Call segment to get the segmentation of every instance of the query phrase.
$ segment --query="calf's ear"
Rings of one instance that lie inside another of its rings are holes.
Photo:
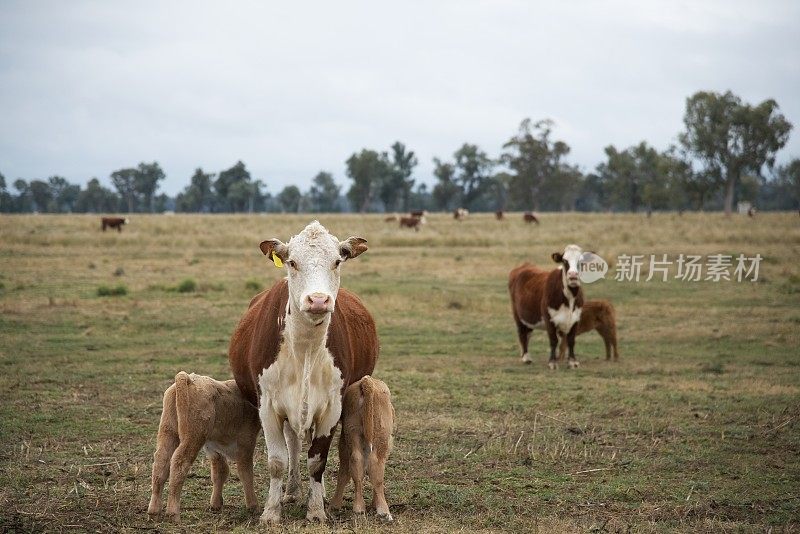
[[[562,263],[563,259],[563,257],[562,253],[558,252],[554,252],[551,256],[551,257],[555,263]]]
[[[259,246],[263,254],[272,259],[273,252],[282,261],[286,261],[288,257],[288,246],[278,239],[274,238],[268,240],[262,241]]]
[[[340,242],[340,254],[345,260],[354,258],[368,250],[367,241],[360,237],[352,236]]]

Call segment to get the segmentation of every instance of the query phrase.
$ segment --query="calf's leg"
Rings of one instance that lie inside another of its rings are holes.
[[[213,453],[209,458],[211,466],[211,477],[213,488],[210,503],[212,510],[220,510],[223,505],[222,489],[229,475],[230,470],[226,460],[220,453]]]
[[[369,456],[368,467],[368,472],[373,488],[373,498],[372,505],[376,510],[379,519],[386,522],[393,522],[385,496],[384,475],[386,458],[378,456],[377,451],[373,451]]]
[[[243,486],[245,497],[246,508],[251,511],[257,509],[257,497],[254,489],[253,448],[249,450],[243,451],[237,457],[236,461],[238,474]]]
[[[204,443],[204,440],[192,437],[181,441],[171,458],[169,486],[166,514],[176,521],[180,520],[180,496],[183,485],[191,467]]]
[[[179,443],[178,436],[173,430],[169,429],[162,423],[160,426],[157,439],[157,448],[154,454],[154,460],[152,468],[151,489],[151,497],[148,508],[148,514],[153,515],[160,513],[162,508],[162,495],[164,484],[170,475],[170,461]]]

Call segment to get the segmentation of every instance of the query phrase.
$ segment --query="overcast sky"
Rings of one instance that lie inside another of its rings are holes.
[[[602,160],[605,145],[628,146],[644,139],[660,149],[667,147],[681,129],[685,98],[698,90],[732,91],[753,104],[772,97],[795,127],[779,161],[800,156],[800,1],[524,1],[324,2],[0,1],[0,171],[8,179],[41,179],[57,173],[81,185],[94,175],[107,183],[110,172],[143,161],[158,161],[168,176],[161,189],[172,195],[184,188],[196,166],[215,173],[241,160],[273,195],[290,182],[306,189],[319,169],[332,172],[338,183],[347,186],[344,161],[361,148],[385,150],[398,139],[418,154],[417,179],[431,183],[432,157],[448,158],[464,142],[476,143],[494,158],[525,117],[554,119],[556,136],[572,146],[571,161],[590,171]]]

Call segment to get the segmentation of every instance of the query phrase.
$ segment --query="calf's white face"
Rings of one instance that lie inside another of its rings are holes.
[[[287,268],[290,310],[299,310],[304,317],[314,324],[322,324],[324,318],[333,312],[340,283],[340,265],[348,259],[354,258],[367,250],[366,241],[359,237],[351,237],[341,242],[317,221],[313,221],[303,231],[296,235],[286,244],[277,239],[264,240],[260,245],[261,251],[271,259],[276,255]]]
[[[579,278],[580,272],[580,263],[583,252],[579,246],[572,244],[566,246],[563,253],[553,253],[552,258],[555,262],[562,264],[562,278],[568,287],[580,287],[581,283]]]

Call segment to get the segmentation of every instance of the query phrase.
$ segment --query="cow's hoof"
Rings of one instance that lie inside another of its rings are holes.
[[[379,513],[377,515],[377,519],[381,522],[385,523],[389,523],[393,522],[393,518],[391,514],[387,512],[387,513],[383,514]]]
[[[328,519],[324,509],[314,510],[309,509],[306,516],[306,520],[313,523],[316,522],[325,523]]]
[[[556,370],[558,369],[558,365],[556,362],[552,361],[548,362],[548,364],[549,370]]]
[[[532,360],[528,353],[525,353],[522,357],[522,362],[526,364],[528,364],[532,363]]]
[[[576,360],[570,360],[568,363],[569,368],[571,369],[575,369],[579,367],[579,362]]]
[[[267,526],[280,524],[281,520],[281,515],[280,510],[265,510],[263,514],[260,517],[259,522],[263,525]]]

